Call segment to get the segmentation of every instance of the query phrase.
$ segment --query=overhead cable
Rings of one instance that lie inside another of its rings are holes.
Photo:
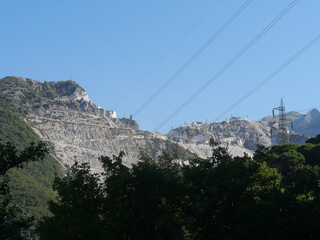
[[[297,131],[306,130],[316,128],[320,128],[320,122],[317,123],[303,127],[297,128],[292,130],[296,132]]]
[[[190,103],[209,86],[217,79],[231,66],[245,53],[264,35],[277,23],[300,1],[301,0],[294,0],[270,23],[253,39],[237,54],[212,77],[189,98],[181,105],[167,118],[160,124],[154,129],[154,131],[158,131],[160,129],[166,124],[176,115]]]
[[[315,107],[301,110],[296,111],[299,112],[305,112],[315,109],[319,109],[320,107],[320,106],[315,106]]]
[[[273,78],[278,74],[284,69],[297,58],[301,55],[313,45],[320,40],[320,34],[319,34],[311,41],[306,45],[299,51],[294,55],[278,68],[273,72],[266,78],[248,92],[242,97],[233,104],[228,108],[224,111],[212,121],[214,122],[218,121],[220,119],[236,107],[251,95],[260,88]]]
[[[201,21],[210,11],[217,3],[220,0],[215,0],[217,1],[214,1],[193,25],[175,42],[159,60],[150,68],[148,72],[144,73],[146,74],[137,82],[135,84],[132,88],[127,91],[125,95],[114,105],[113,109],[114,109],[122,103],[138,86],[155,70],[170,54],[190,33]]]
[[[249,5],[253,0],[247,0],[226,22],[216,31],[214,35],[209,38],[188,60],[163,84],[158,90],[154,93],[133,113],[133,117],[137,116],[146,106],[150,103],[166,88],[188,67],[204,50],[208,48],[213,41],[218,38],[219,35],[237,18]]]

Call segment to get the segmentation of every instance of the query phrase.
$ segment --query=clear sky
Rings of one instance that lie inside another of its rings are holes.
[[[13,0],[7,1],[1,0],[0,5],[0,78],[7,76],[19,76],[41,81],[56,81],[72,79],[84,87],[95,103],[108,110],[115,110],[119,117],[129,117],[187,61],[228,19],[246,0],[76,0]],[[167,132],[170,128],[194,121],[210,122],[237,100],[276,69],[320,33],[320,0],[301,0],[296,6],[246,53],[200,95],[163,127],[160,131]],[[292,0],[254,0],[249,6],[179,77],[142,111],[135,117],[142,130],[153,130],[198,89],[216,73],[285,8]],[[224,117],[237,116],[259,119],[271,113],[273,107],[277,107],[282,96],[288,111],[305,109],[320,105],[320,41],[302,55],[279,74]]]

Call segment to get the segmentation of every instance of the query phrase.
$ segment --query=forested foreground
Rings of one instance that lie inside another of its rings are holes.
[[[51,239],[71,240],[82,239],[140,240],[145,239],[160,240],[247,239],[320,239],[320,167],[320,136],[309,140],[305,145],[288,144],[278,145],[269,148],[259,147],[253,158],[247,157],[232,157],[227,153],[227,149],[219,145],[217,141],[211,140],[213,152],[212,157],[205,159],[190,159],[189,163],[181,164],[176,161],[178,155],[170,156],[165,150],[156,162],[143,152],[138,163],[128,167],[122,163],[123,153],[111,158],[104,156],[100,158],[104,171],[101,175],[92,173],[88,164],[75,164],[64,178],[56,178],[53,187],[58,195],[57,200],[48,202],[52,215],[44,218],[38,225],[39,238],[44,240]]]

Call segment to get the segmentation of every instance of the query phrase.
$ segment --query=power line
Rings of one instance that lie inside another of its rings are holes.
[[[311,110],[320,108],[320,106],[316,106],[316,107],[305,109],[297,111],[298,112],[306,112]]]
[[[220,34],[242,13],[249,5],[253,0],[247,0],[226,22],[216,31],[214,35],[209,38],[182,66],[160,87],[157,91],[138,108],[133,114],[133,117],[137,115],[151,102],[166,88],[188,67],[215,39],[217,39]]]
[[[199,89],[188,99],[170,115],[170,116],[154,129],[154,131],[158,131],[161,128],[167,123],[177,114],[191,102],[209,86],[213,82],[217,79],[235,62],[254,45],[261,37],[265,34],[278,22],[301,0],[294,0],[269,24],[250,42],[236,55],[222,68],[211,78]]]
[[[218,121],[220,118],[224,116],[236,107],[260,88],[273,78],[289,65],[291,63],[317,42],[320,40],[320,34],[319,34],[299,51],[283,64],[273,72],[266,78],[253,88],[237,101],[224,111],[217,117],[215,118],[214,122]]]
[[[292,131],[296,133],[299,133],[295,131],[297,131],[306,130],[316,128],[320,128],[320,122],[316,123],[315,123],[308,126],[298,128],[294,128]],[[241,133],[248,133],[248,130],[238,130],[234,131],[231,129],[234,121],[232,120],[228,122],[226,122],[226,127],[228,132]],[[206,124],[211,131],[213,131],[216,133],[222,133],[219,131],[214,131],[214,127],[218,127],[221,125],[217,122],[213,122],[213,123]],[[272,125],[268,127],[272,128]],[[275,123],[273,122],[268,122],[271,123]],[[248,121],[252,121],[254,120],[250,120]]]
[[[308,129],[319,128],[320,126],[320,122],[318,123],[316,123],[305,127],[301,127],[293,130],[296,131],[307,130]]]
[[[187,31],[174,43],[160,59],[157,63],[153,65],[150,69],[132,88],[128,90],[124,96],[115,104],[113,108],[115,108],[125,100],[141,83],[158,67],[170,54],[190,33],[202,20],[210,11],[217,3],[220,0],[217,0],[213,2],[209,7]]]

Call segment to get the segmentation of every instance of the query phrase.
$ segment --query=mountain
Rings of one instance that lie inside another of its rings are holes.
[[[208,145],[210,138],[218,138],[226,146],[228,146],[230,153],[234,155],[243,155],[243,153],[247,153],[248,155],[252,155],[256,149],[257,145],[272,146],[270,145],[276,144],[275,134],[271,135],[271,129],[276,127],[275,123],[264,121],[256,121],[234,117],[226,121],[206,124],[199,122],[194,122],[190,125],[181,126],[172,130],[167,134],[170,140],[183,143],[185,146],[196,150],[199,155],[206,155],[210,154],[210,149]],[[302,144],[309,138],[304,135],[298,134],[291,131],[290,134],[290,141],[295,143]]]
[[[289,118],[293,121],[305,115],[296,111],[291,111],[287,113],[286,113]],[[267,116],[261,119],[261,121],[265,121],[269,122],[278,121],[278,115],[275,115],[274,118],[271,114],[270,116]]]
[[[287,115],[292,122],[293,128],[292,130],[297,133],[306,135],[309,137],[314,137],[319,134],[320,134],[320,113],[318,109],[313,109],[304,114],[292,111],[287,113]],[[276,117],[274,118],[271,116],[267,116],[262,119],[262,121],[272,122],[278,120],[278,116],[274,116]],[[291,128],[291,123],[289,122],[287,127]]]
[[[82,162],[89,162],[91,166],[95,171],[99,171],[101,168],[98,158],[102,155],[116,155],[123,150],[126,154],[124,161],[128,164],[138,159],[140,153],[140,149],[148,152],[151,156],[155,158],[165,149],[172,152],[176,151],[180,152],[182,158],[186,159],[190,157],[194,157],[195,153],[185,148],[181,144],[170,141],[167,136],[159,133],[155,133],[139,130],[138,124],[134,120],[117,118],[114,111],[105,110],[93,103],[83,88],[73,81],[55,82],[45,82],[43,83],[29,79],[13,77],[7,77],[0,80],[0,86],[1,96],[11,102],[10,107],[21,114],[26,122],[37,134],[41,139],[51,144],[53,153],[56,159],[65,166],[71,166],[75,161]]]
[[[10,141],[20,149],[26,147],[30,142],[45,141],[50,145],[52,154],[45,161],[28,164],[25,169],[13,169],[9,175],[13,196],[17,205],[38,219],[48,214],[46,202],[56,196],[51,187],[56,175],[62,176],[64,169],[72,165],[75,161],[89,163],[94,171],[98,172],[102,169],[98,158],[102,155],[117,155],[121,151],[125,152],[124,162],[128,165],[138,160],[142,150],[147,152],[155,160],[165,148],[170,153],[178,152],[182,161],[198,156],[204,158],[212,155],[209,140],[213,137],[218,137],[233,155],[252,155],[258,144],[268,146],[275,144],[275,137],[271,135],[271,128],[277,124],[267,121],[270,117],[260,121],[254,121],[235,117],[223,122],[209,123],[194,122],[190,125],[183,125],[164,134],[140,130],[138,124],[133,120],[117,117],[116,112],[103,109],[94,103],[83,88],[73,81],[44,82],[42,83],[31,79],[18,77],[6,77],[0,80],[0,140],[5,141]],[[289,113],[298,129],[316,124],[319,118],[319,112],[315,110],[304,115],[296,112]],[[295,133],[290,131],[291,142],[304,143],[308,136]],[[316,129],[310,128],[313,134]],[[301,133],[307,133],[305,128]]]
[[[54,157],[65,166],[71,166],[75,161],[82,162],[89,162],[92,168],[98,172],[101,168],[98,159],[101,155],[117,155],[121,150],[126,153],[124,160],[127,165],[138,160],[140,150],[147,151],[155,160],[164,148],[171,152],[178,151],[182,160],[197,156],[204,158],[212,154],[208,143],[210,138],[218,136],[223,144],[228,145],[230,152],[234,155],[253,154],[257,144],[269,146],[275,143],[275,139],[271,134],[271,123],[264,121],[255,121],[238,118],[233,118],[224,122],[205,124],[198,122],[173,129],[167,134],[140,130],[137,123],[131,119],[119,118],[113,110],[105,110],[93,103],[83,88],[73,81],[47,82],[42,83],[34,80],[14,77],[7,77],[0,80],[1,97],[11,103],[10,108],[20,113],[26,122],[41,139],[50,143]],[[298,143],[302,143],[308,138],[291,132],[291,140]],[[292,113],[292,116],[300,117],[299,113]]]

